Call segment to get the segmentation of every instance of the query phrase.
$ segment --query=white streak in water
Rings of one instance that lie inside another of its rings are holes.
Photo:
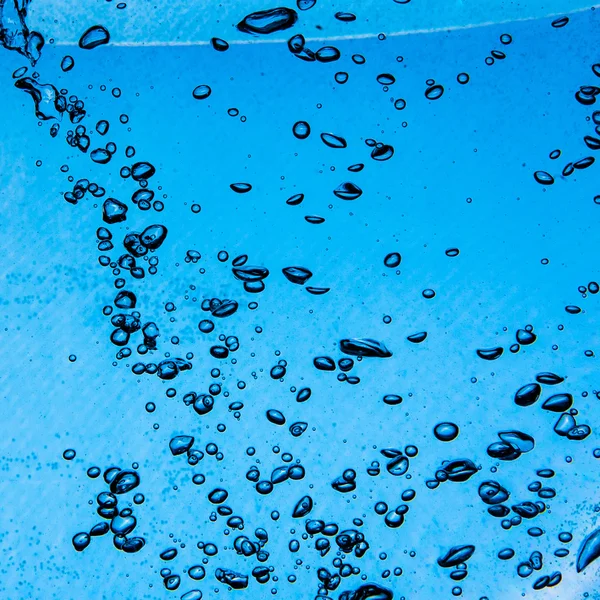
[[[492,26],[527,22],[568,16],[600,8],[600,4],[577,9],[567,12],[552,13],[541,16],[534,16],[496,21],[489,21],[478,23],[445,27],[405,30],[385,34],[387,38],[394,37],[451,32]],[[110,42],[110,46],[121,47],[172,47],[205,46],[210,45],[211,41],[205,40],[197,41],[176,41]],[[305,42],[328,42],[376,38],[380,33],[365,33],[364,34],[321,37],[307,37]],[[279,39],[259,38],[246,40],[233,40],[227,43],[231,45],[262,44],[280,44],[287,43],[287,39]],[[78,43],[71,41],[55,42],[55,46],[72,46]]]

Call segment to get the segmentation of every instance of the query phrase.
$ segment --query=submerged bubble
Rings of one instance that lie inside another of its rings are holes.
[[[305,219],[308,223],[313,224],[321,224],[325,222],[325,218],[319,216],[313,215],[307,215],[309,216],[305,216]]]
[[[286,420],[284,416],[281,412],[274,409],[269,409],[266,414],[268,420],[272,423],[280,426],[285,424]]]
[[[453,423],[447,422],[443,422],[437,424],[434,428],[434,434],[437,439],[444,442],[448,442],[452,441],[458,437],[459,431],[458,426]]]
[[[562,413],[570,409],[573,403],[573,399],[572,395],[567,393],[557,394],[549,397],[542,405],[542,408],[549,411]]]
[[[88,546],[90,542],[90,535],[84,532],[83,533],[79,533],[75,535],[72,539],[72,543],[76,551],[80,552],[84,550]]]
[[[557,385],[563,382],[564,378],[554,373],[548,372],[543,372],[536,375],[536,381],[541,384],[550,385]]]
[[[552,27],[557,28],[561,28],[568,24],[569,20],[570,19],[566,16],[555,19],[552,23]]]
[[[364,338],[366,339],[342,339],[339,344],[341,352],[353,356],[380,358],[388,358],[392,356],[392,354],[383,343],[376,340]]]
[[[544,171],[537,171],[533,174],[535,179],[539,184],[546,185],[550,185],[554,183],[554,178],[548,173]]]
[[[298,16],[294,10],[283,7],[258,11],[250,14],[237,24],[237,29],[242,32],[260,35],[265,35],[290,28],[296,23]]]
[[[401,262],[401,256],[398,252],[394,252],[385,256],[384,261],[384,265],[389,268],[395,268],[399,266]]]
[[[211,95],[212,91],[211,87],[203,84],[204,85],[199,85],[195,87],[192,93],[193,97],[198,100],[203,100],[207,98]]]
[[[218,38],[215,37],[211,38],[211,44],[213,48],[214,49],[219,52],[224,52],[228,50],[229,48],[229,44],[225,40]]]
[[[307,122],[303,121],[297,121],[293,126],[293,133],[296,138],[302,140],[308,138],[310,134],[311,130],[310,126]]]
[[[96,25],[91,27],[83,33],[79,41],[79,47],[83,49],[90,50],[102,45],[109,43],[110,39],[110,35],[107,29],[101,25]]]
[[[332,62],[336,61],[340,59],[341,55],[340,51],[336,47],[330,46],[326,46],[321,48],[315,53],[315,57],[319,62],[326,63]]]
[[[371,158],[377,161],[386,161],[390,159],[394,154],[394,149],[392,146],[385,144],[378,144],[371,153]]]
[[[416,344],[421,343],[426,339],[428,335],[427,332],[418,332],[420,333],[413,334],[408,336],[407,339],[409,342],[414,343]]]
[[[332,148],[342,149],[347,147],[347,142],[343,137],[339,136],[329,133],[322,133],[321,136],[322,141],[328,146]]]
[[[388,73],[384,73],[382,74],[377,75],[377,80],[381,85],[388,86],[394,84],[396,80],[394,76]]]
[[[312,272],[306,268],[300,267],[287,267],[282,270],[285,277],[291,282],[300,285],[304,285],[312,276]]]
[[[539,398],[541,394],[542,390],[541,386],[537,382],[532,384],[528,384],[520,388],[516,393],[514,399],[515,403],[519,406],[525,407],[534,404]]]
[[[452,547],[445,555],[439,558],[437,562],[441,567],[446,568],[453,567],[465,562],[471,558],[475,551],[475,547],[471,545],[467,545],[463,546]]]
[[[444,86],[437,84],[436,85],[432,85],[427,88],[425,92],[425,95],[428,100],[437,100],[442,96],[444,92]]]
[[[64,72],[68,72],[69,71],[74,67],[75,63],[73,58],[69,55],[65,55],[62,60],[61,63],[61,68]]]
[[[479,349],[476,351],[478,356],[483,359],[490,361],[498,359],[502,355],[504,351],[502,347],[494,347],[496,348],[483,349]]]
[[[357,199],[362,195],[362,189],[355,184],[351,182],[344,182],[337,187],[333,192],[335,196],[343,200],[350,201]]]
[[[250,191],[251,191],[252,187],[251,184],[247,183],[232,183],[234,184],[230,184],[230,188],[235,192],[240,194],[244,194]]]
[[[127,493],[139,486],[140,482],[139,476],[137,472],[124,470],[118,472],[110,484],[111,492],[118,495]]]

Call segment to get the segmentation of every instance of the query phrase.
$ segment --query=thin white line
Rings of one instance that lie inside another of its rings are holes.
[[[385,33],[386,37],[397,37],[401,36],[447,32],[472,29],[497,25],[501,25],[548,19],[567,16],[599,8],[600,4],[577,9],[567,12],[552,13],[542,16],[535,16],[499,21],[489,21],[471,24],[424,29],[417,29]],[[110,42],[109,46],[124,47],[156,47],[160,46],[171,47],[204,46],[209,45],[210,41],[203,40],[199,41],[173,41],[125,42]],[[306,42],[327,42],[376,38],[380,33],[364,33],[364,34],[306,38]],[[256,38],[245,40],[233,40],[228,44],[233,45],[258,44],[274,44],[287,43],[287,39]],[[77,42],[62,41],[54,44],[58,46],[76,46]]]

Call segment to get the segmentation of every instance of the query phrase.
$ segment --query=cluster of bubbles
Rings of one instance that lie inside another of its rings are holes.
[[[146,541],[143,537],[131,536],[137,525],[137,521],[131,507],[119,509],[118,504],[119,498],[132,491],[140,485],[140,477],[137,471],[138,465],[134,464],[132,470],[122,469],[118,467],[110,467],[104,471],[103,478],[109,489],[98,494],[96,500],[98,505],[97,514],[104,520],[92,526],[88,532],[79,532],[72,537],[73,548],[78,552],[85,550],[89,545],[93,537],[103,536],[111,532],[113,536],[113,544],[115,548],[127,553],[138,553],[145,545]],[[98,466],[88,468],[87,474],[92,480],[99,477],[102,471]],[[133,497],[133,503],[138,506],[144,503],[144,495],[138,492]],[[73,450],[66,450],[63,456],[67,460],[71,460],[76,456]]]
[[[135,147],[125,148],[127,163],[120,167],[119,177],[136,185],[130,200],[107,198],[104,186],[79,178],[63,198],[74,207],[88,195],[104,199],[98,216],[97,243],[100,265],[111,270],[117,291],[112,303],[102,309],[113,328],[109,340],[117,348],[116,359],[157,354],[161,335],[158,325],[144,316],[137,306],[136,282],[158,273],[159,251],[170,235],[165,225],[148,220],[138,227],[129,227],[123,238],[115,239],[118,226],[129,221],[131,204],[143,214],[152,209],[159,214],[165,207],[148,185],[157,171],[151,161],[135,159]],[[394,592],[377,583],[368,583],[358,564],[373,545],[360,530],[364,521],[358,517],[347,523],[311,518],[315,500],[304,494],[287,513],[302,524],[303,534],[292,528],[288,547],[291,554],[297,553],[303,540],[321,559],[334,554],[330,566],[316,569],[315,600],[326,600],[347,578],[359,576],[363,582],[338,596],[340,600],[391,600]],[[65,112],[74,127],[66,132],[67,145],[89,156],[96,165],[106,165],[120,155],[114,142],[91,149],[84,103],[73,93],[39,81],[39,74],[26,76],[27,66],[14,72],[15,86],[33,98],[35,115],[41,121],[51,122],[50,136],[57,137]],[[217,486],[206,495],[214,509],[209,520],[226,519],[225,533],[237,535],[228,550],[260,564],[247,572],[238,572],[220,564],[213,572],[215,581],[235,591],[253,585],[279,581],[268,550],[269,535],[266,527],[257,527],[253,535],[245,534],[243,510],[228,507],[229,491]],[[132,535],[137,524],[131,504],[121,509],[118,501],[141,485],[137,464],[130,469],[106,468],[102,476],[108,488],[97,495],[97,515],[104,520],[72,536],[73,549],[84,552],[93,538],[112,533],[115,548],[131,554],[143,550],[147,540]],[[477,495],[504,530],[543,519],[558,491],[542,482],[555,476],[553,469],[540,468],[526,490],[538,498],[507,505],[511,494],[506,484],[492,479],[480,482]],[[394,357],[384,341],[368,338],[344,338],[335,341],[340,355],[312,357],[315,370],[337,374],[337,380],[354,386],[361,382],[353,369],[372,360]],[[45,41],[39,33],[29,31],[25,22],[27,2],[4,1],[0,41],[7,50],[16,50],[35,64]],[[286,451],[268,475],[252,464],[244,478],[253,485],[258,498],[274,494],[279,483],[302,481],[307,472],[300,459]],[[279,7],[248,14],[237,23],[238,32],[260,37],[294,28],[300,19],[295,9]],[[543,411],[560,414],[553,428],[557,435],[582,442],[592,433],[589,424],[577,424],[572,393],[550,394],[541,405]],[[135,362],[131,367],[133,375],[152,374],[165,381],[186,381],[185,372],[192,369],[197,358],[190,352],[179,358],[166,353],[163,360]],[[527,433],[512,430],[498,432],[498,439],[490,442],[486,453],[494,460],[513,461],[535,449],[535,439]],[[237,299],[206,297],[200,305],[205,314],[196,326],[202,335],[211,334],[243,308]],[[436,560],[439,567],[448,570],[454,596],[463,595],[459,585],[468,575],[467,562],[477,556],[475,543],[451,547]],[[469,458],[451,458],[443,462],[427,482],[424,494],[443,483],[464,483],[479,475],[481,467]],[[240,293],[261,294],[272,272],[265,266],[248,264],[248,255],[231,258],[231,276],[240,283]],[[169,440],[170,455],[185,458],[192,468],[209,456],[221,463],[226,458],[214,441],[197,448],[195,436],[182,434]],[[220,368],[211,367],[212,383],[203,391],[188,391],[182,401],[202,419],[217,407],[223,394]],[[296,58],[308,63],[331,63],[341,59],[340,49],[330,45],[310,49],[302,33],[296,33],[287,41],[287,49]],[[418,493],[409,487],[401,493],[399,505],[376,502],[373,510],[389,530],[401,528]],[[417,446],[410,444],[403,448],[381,449],[386,474],[411,480],[410,467],[420,452]],[[513,402],[524,409],[538,402],[544,387],[561,385],[566,377],[544,371],[516,391]],[[318,297],[327,293],[330,287],[306,285],[314,276],[309,268],[292,264],[276,275]],[[222,332],[203,359],[236,363],[234,356],[242,344],[237,336]],[[576,567],[579,573],[600,556],[600,528],[586,536],[578,552]],[[102,25],[91,26],[80,36],[79,49],[89,51],[110,43],[110,32]],[[331,479],[330,488],[341,495],[359,492],[357,469],[348,467]],[[196,583],[206,578],[208,560],[220,552],[213,542],[198,542],[205,566],[194,564],[185,570],[189,579]],[[370,138],[364,141],[374,162],[393,160],[396,151],[391,144]],[[543,555],[536,550],[517,564],[516,573],[521,579],[543,570]],[[442,421],[431,427],[432,438],[449,445],[460,436],[458,424]],[[364,191],[352,181],[342,181],[330,194],[343,201],[359,201]],[[532,325],[517,330],[509,352],[515,354],[538,339]],[[337,133],[320,132],[325,148],[344,152],[353,143]],[[176,591],[183,584],[181,575],[166,566],[159,571],[165,590]],[[592,106],[600,92],[600,87],[585,84],[574,96],[581,105]],[[557,586],[563,578],[560,571],[539,575],[531,586],[536,590]],[[569,163],[561,170],[563,180],[577,169],[586,169],[595,162],[591,155]],[[444,85],[428,78],[424,95],[430,101],[438,101],[445,94]],[[496,361],[504,355],[504,346],[472,349],[484,361]],[[272,408],[265,412],[266,422],[278,428],[289,423],[283,411]],[[307,140],[312,130],[308,121],[296,121],[290,131],[297,140]],[[381,257],[384,267],[398,272],[403,257],[397,251]],[[268,370],[273,381],[284,379],[288,364],[282,359]],[[310,424],[298,420],[287,427],[293,439],[303,436]],[[192,99],[205,101],[212,93],[211,87],[203,83],[192,90]],[[299,405],[309,401],[313,391],[308,386],[292,389]],[[396,83],[396,76],[387,72],[378,74],[375,81],[387,90]],[[248,182],[232,182],[229,189],[236,194],[252,194],[253,186]],[[546,171],[535,171],[535,180],[542,185],[552,185],[556,178]],[[404,399],[392,390],[382,398],[387,406],[399,406]],[[159,558],[166,564],[179,556],[176,546],[161,551]],[[426,343],[429,333],[422,331],[405,336],[411,344]],[[380,476],[383,464],[374,459],[365,470],[370,477]],[[210,44],[216,52],[228,52],[229,42],[213,37]],[[598,283],[591,282],[579,290],[584,298],[599,293]],[[110,122],[102,118],[93,127],[101,137],[110,132]],[[600,139],[588,134],[583,140],[590,150],[600,150]],[[180,600],[200,600],[203,592],[194,588],[182,594]],[[506,562],[517,555],[514,549],[506,547],[498,552],[498,559]],[[67,54],[60,63],[64,73],[73,70],[76,59]],[[336,12],[334,18],[347,24],[356,21],[354,13]],[[228,408],[238,420],[244,407],[242,402],[230,402]],[[199,251],[188,250],[184,261],[195,264],[202,258]],[[299,193],[287,199],[287,206],[301,206],[305,194]],[[485,64],[506,58],[505,52],[493,49]],[[310,10],[317,0],[297,0],[298,11]],[[343,86],[349,79],[348,72],[336,72],[334,81]],[[533,539],[545,534],[542,528],[534,525],[526,531]],[[557,535],[561,544],[569,544],[574,536],[565,530]],[[317,215],[305,215],[307,223],[321,225],[326,219]],[[206,483],[206,476],[196,473],[191,480],[199,487]],[[358,67],[366,62],[364,55],[354,54],[351,61]],[[94,465],[86,473],[96,480],[103,471]],[[144,504],[144,496],[137,491],[131,500],[135,506]],[[468,73],[459,73],[456,80],[464,86],[471,80]],[[600,111],[590,116],[600,136]],[[564,307],[569,316],[583,312],[577,305]],[[436,295],[435,289],[423,289],[422,296],[430,301]],[[347,167],[351,174],[364,170],[364,162]],[[459,248],[447,248],[445,255],[453,259],[460,254]],[[219,263],[229,263],[230,256],[224,250],[217,256]],[[570,550],[560,546],[554,556],[565,559]],[[504,47],[512,43],[510,34],[503,34],[499,40]],[[554,29],[566,26],[568,17],[553,21]],[[395,109],[405,109],[405,99],[394,99]],[[65,450],[64,460],[74,460],[74,449]],[[177,309],[171,301],[164,306],[169,314]],[[600,64],[592,65],[593,74],[600,77]],[[552,161],[560,157],[560,149],[549,154]],[[278,522],[281,513],[272,510],[271,519]],[[255,311],[259,304],[252,300],[246,308]],[[151,413],[157,407],[150,401],[145,408]],[[169,387],[168,397],[175,397],[178,390]],[[252,458],[256,449],[248,447],[246,454]],[[403,570],[398,566],[392,573],[399,577]],[[387,569],[382,578],[392,576]]]

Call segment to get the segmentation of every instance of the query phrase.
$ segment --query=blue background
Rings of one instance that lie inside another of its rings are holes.
[[[410,600],[449,597],[453,583],[435,561],[452,546],[473,543],[477,548],[462,586],[464,598],[595,598],[598,579],[597,563],[576,575],[574,564],[579,544],[597,525],[597,431],[580,443],[557,437],[552,430],[557,415],[513,405],[513,393],[542,370],[568,376],[560,391],[573,393],[579,421],[594,427],[598,413],[596,357],[585,357],[584,350],[598,351],[598,296],[583,298],[576,288],[598,278],[597,166],[561,179],[563,164],[591,154],[581,139],[592,132],[591,111],[573,99],[580,85],[594,85],[598,15],[591,9],[573,15],[567,28],[554,29],[549,18],[440,32],[340,40],[341,61],[329,65],[295,60],[284,43],[234,44],[222,55],[207,45],[130,47],[124,32],[114,45],[86,52],[68,44],[93,22],[87,19],[53,31],[52,22],[34,23],[49,42],[37,67],[41,79],[84,98],[89,132],[99,118],[111,121],[106,138],[91,133],[92,147],[114,141],[119,152],[108,166],[98,165],[65,143],[66,119],[56,140],[36,120],[30,98],[12,85],[11,73],[26,62],[17,53],[1,53],[3,127],[0,139],[0,248],[3,261],[1,461],[0,594],[3,598],[164,598],[159,553],[179,539],[186,545],[169,567],[183,577],[178,595],[197,586],[207,599],[228,593],[211,574],[221,565],[250,574],[250,561],[237,556],[223,533],[224,519],[210,523],[207,493],[216,486],[227,487],[235,513],[243,512],[247,535],[262,526],[270,533],[267,548],[280,581],[232,593],[239,598],[267,598],[274,587],[284,599],[315,596],[317,567],[332,565],[304,543],[296,556],[286,546],[303,525],[289,517],[296,500],[308,492],[317,502],[311,516],[348,528],[360,516],[371,548],[363,560],[352,560],[368,577]],[[115,297],[110,272],[99,266],[94,231],[102,225],[100,203],[89,195],[75,207],[64,202],[68,174],[98,182],[112,196],[127,202],[135,187],[118,176],[127,144],[158,169],[150,185],[167,205],[163,213],[143,213],[131,204],[127,222],[111,227],[116,246],[127,232],[159,221],[169,228],[157,275],[134,284],[144,318],[157,321],[162,333],[157,355],[195,353],[194,368],[172,383],[130,373],[134,357],[111,366],[117,349],[108,342],[112,327],[100,310]],[[136,556],[118,552],[108,537],[95,539],[84,553],[74,553],[70,538],[98,521],[92,501],[105,485],[86,476],[87,467],[129,466],[137,461],[146,502],[134,511],[147,546]],[[511,502],[535,498],[526,488],[540,468],[556,469],[550,511],[507,532],[486,512],[476,490],[484,479],[496,479],[511,489]],[[385,342],[394,358],[356,363],[359,386],[350,386],[312,367],[315,355],[341,356],[336,345],[343,337],[372,337]],[[180,401],[185,391],[206,391],[215,362],[207,352],[220,332],[240,337],[241,350],[221,367],[230,398],[218,397],[214,411],[202,419]],[[257,460],[264,476],[281,463],[273,445],[303,461],[307,478],[280,484],[269,497],[258,496],[243,474]],[[359,3],[317,7],[332,24],[331,35],[346,35],[331,15],[342,8],[361,15],[356,35],[402,31],[404,7],[390,1],[372,29]],[[266,292],[251,296],[216,257],[220,249],[270,269]],[[518,429],[535,437],[536,449],[513,463],[497,463],[485,454],[499,430]],[[418,446],[409,479],[365,474],[381,448]],[[168,440],[179,434],[195,435],[197,448],[214,441],[226,456],[221,463],[208,456],[195,468],[169,453]],[[209,337],[199,334],[202,298],[237,298],[241,309]],[[444,459],[465,457],[483,468],[468,483],[424,487]],[[409,486],[418,492],[401,529],[389,530],[372,508],[380,499],[394,507]],[[281,268],[301,264],[315,273],[310,284],[332,288],[325,296],[313,296],[283,278]],[[196,542],[215,542],[221,551],[207,566],[208,578],[196,585],[182,571],[204,558]],[[266,421],[264,411],[280,409],[289,422],[308,421],[309,429],[299,439]],[[348,467],[358,471],[356,498],[333,491],[329,484]],[[544,553],[544,569],[528,579],[519,579],[515,567],[535,549]],[[517,329],[532,324],[539,341],[514,356],[507,351]],[[386,163],[370,160],[367,137],[394,145],[396,155]],[[462,433],[447,445],[434,439],[432,428],[439,421],[455,421]],[[343,202],[331,193],[343,180],[356,182],[365,193],[355,202]],[[530,588],[536,576],[557,570],[564,576],[560,587],[536,592]],[[223,30],[203,33],[228,38],[232,25],[257,6],[243,5],[228,16]],[[573,532],[569,558],[554,558],[560,531]],[[318,137],[324,131],[346,137],[348,149],[328,149]],[[507,349],[496,363],[481,361],[474,350],[499,345]],[[444,97],[432,103],[424,97],[428,77],[445,86]],[[118,15],[125,31],[144,10],[133,3]],[[313,135],[301,142],[290,131],[297,120],[309,121]],[[532,177],[538,168],[554,173],[556,184],[542,188]],[[272,381],[268,372],[282,358],[289,363],[284,381]],[[382,265],[386,253],[401,252],[400,275]],[[117,20],[115,4],[98,3],[94,16]],[[312,387],[312,399],[299,405],[289,387]],[[192,90],[203,83],[214,90],[206,101],[193,100]],[[251,193],[236,196],[228,184],[241,181],[253,184]],[[375,76],[390,72],[397,82],[385,93]],[[64,53],[72,54],[77,66],[67,74],[59,69]],[[496,552],[509,545],[517,551],[513,561],[498,561]],[[401,406],[385,406],[381,398],[390,392],[404,396]],[[411,345],[405,337],[423,330],[430,335],[422,345]],[[484,64],[492,48],[506,51],[507,60]],[[239,423],[226,406],[236,399],[245,405]],[[300,191],[307,197],[299,207],[287,206],[284,200]],[[284,39],[313,22],[308,10]],[[183,262],[190,248],[203,254],[198,265]],[[404,575],[381,580],[382,570],[399,566]],[[310,225],[302,217],[315,214],[327,218],[323,225]],[[540,539],[526,535],[530,524],[546,530]],[[356,577],[344,581],[336,593],[359,586]],[[334,83],[336,71],[349,71],[348,84]],[[190,482],[197,471],[207,475],[203,487]],[[61,457],[67,447],[78,451],[71,463]],[[472,78],[465,87],[455,81],[463,70]],[[583,307],[581,315],[566,314],[568,303]],[[348,165],[365,162],[362,173],[348,173]],[[365,66],[350,61],[355,52],[367,57]],[[501,46],[500,34],[511,33],[513,44]],[[421,297],[427,287],[437,291],[433,301]],[[444,255],[447,247],[461,248],[457,258]],[[153,415],[143,409],[148,400],[158,404]],[[268,516],[275,508],[283,514],[278,524]],[[407,101],[404,111],[393,108],[397,97]],[[563,151],[558,161],[547,158],[555,147]],[[457,18],[425,26],[454,26]],[[167,342],[173,334],[182,338],[178,348]],[[177,398],[164,396],[168,387],[177,387]],[[174,314],[164,311],[169,300],[178,307]],[[235,106],[246,121],[226,113]],[[499,8],[484,20],[501,20]],[[168,30],[169,8],[160,13]]]

